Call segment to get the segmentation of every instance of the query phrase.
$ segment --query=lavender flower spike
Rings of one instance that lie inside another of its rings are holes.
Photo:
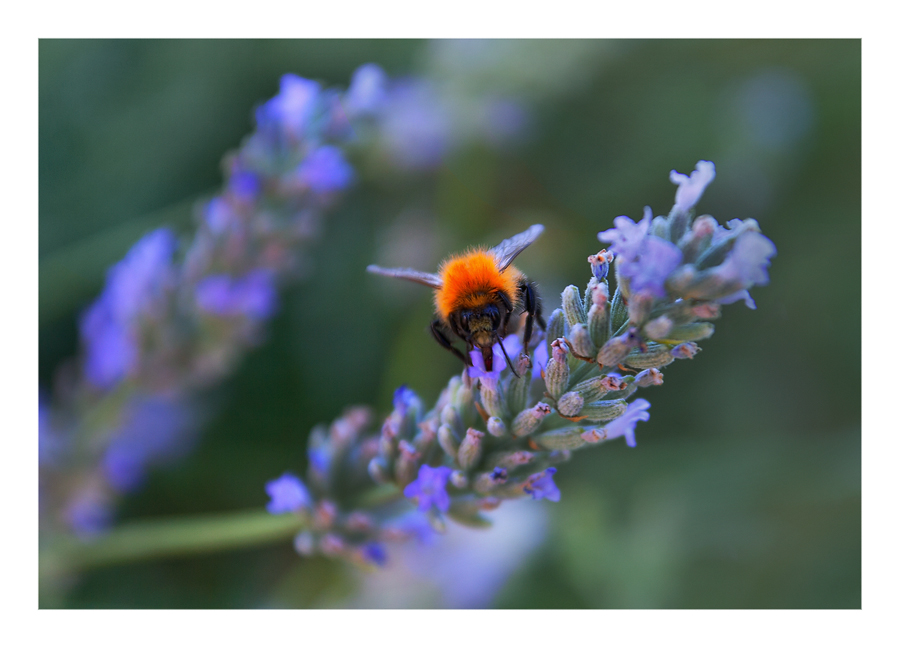
[[[451,468],[444,466],[433,468],[424,464],[420,467],[417,479],[406,486],[403,494],[410,499],[418,498],[418,511],[427,512],[433,504],[439,511],[446,512],[450,506],[450,498],[446,490],[447,483],[452,472]]]
[[[670,171],[670,180],[677,185],[674,210],[682,212],[686,212],[693,208],[701,197],[706,187],[715,177],[715,164],[709,161],[702,160],[697,163],[695,170],[688,177],[674,170]]]

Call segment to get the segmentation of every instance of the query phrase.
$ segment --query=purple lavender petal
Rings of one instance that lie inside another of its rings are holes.
[[[699,200],[708,184],[715,178],[715,166],[712,162],[700,160],[697,164],[695,170],[688,176],[672,170],[670,174],[670,180],[677,185],[674,208],[679,211],[685,212],[693,208]]]
[[[312,500],[308,490],[300,479],[289,472],[285,472],[280,478],[268,482],[265,487],[267,493],[271,499],[266,508],[271,514],[278,514],[296,511],[303,508],[311,506]]]
[[[629,404],[626,410],[620,417],[609,423],[605,427],[607,441],[621,436],[625,437],[627,445],[631,447],[636,447],[636,440],[634,434],[636,423],[639,421],[647,421],[650,417],[649,412],[645,411],[650,408],[650,403],[646,399],[639,398]]]
[[[351,184],[354,178],[354,170],[346,161],[341,150],[333,146],[327,145],[320,147],[311,153],[301,164],[297,171],[297,179],[315,193],[320,194],[343,190]]]
[[[446,490],[446,486],[452,471],[449,467],[441,466],[434,468],[427,465],[421,465],[417,479],[406,486],[403,494],[410,499],[418,499],[418,511],[427,512],[433,505],[444,513],[450,508],[450,498]]]
[[[558,488],[553,481],[553,476],[557,470],[555,467],[550,467],[540,473],[531,476],[523,489],[526,493],[532,495],[533,500],[545,499],[555,502],[560,500],[561,494]]]

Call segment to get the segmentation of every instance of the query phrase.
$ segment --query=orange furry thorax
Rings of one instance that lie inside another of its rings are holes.
[[[516,310],[519,300],[518,285],[522,275],[515,267],[509,266],[501,272],[493,255],[485,249],[478,248],[471,251],[451,257],[441,264],[439,271],[443,286],[435,292],[435,304],[438,314],[446,321],[452,312],[480,308],[497,301],[497,294],[503,292]]]

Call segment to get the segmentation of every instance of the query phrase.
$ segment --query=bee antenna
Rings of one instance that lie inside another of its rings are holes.
[[[507,363],[507,364],[515,376],[518,378],[520,377],[516,371],[514,366],[506,352],[504,347],[502,338],[498,337],[498,342],[500,346]]]

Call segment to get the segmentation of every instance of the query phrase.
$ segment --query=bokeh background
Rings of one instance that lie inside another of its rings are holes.
[[[595,236],[622,213],[638,219],[644,205],[666,214],[674,197],[668,171],[690,172],[699,159],[714,160],[719,173],[698,207],[720,220],[755,218],[778,247],[769,286],[754,290],[758,311],[731,304],[697,358],[667,367],[665,386],[648,391],[652,418],[639,426],[636,450],[619,443],[580,452],[556,474],[562,500],[517,506],[506,524],[430,549],[436,562],[486,560],[498,573],[472,599],[460,594],[405,600],[402,591],[417,591],[399,571],[373,578],[324,559],[301,559],[288,544],[98,569],[81,575],[51,605],[69,607],[303,607],[484,605],[505,608],[857,608],[861,606],[860,275],[860,44],[859,40],[509,41],[500,46],[407,40],[189,41],[42,40],[39,47],[40,97],[40,380],[47,390],[60,363],[78,353],[77,317],[102,288],[105,272],[143,233],[164,223],[189,234],[193,204],[218,190],[222,157],[252,129],[252,108],[277,92],[279,78],[287,71],[344,87],[359,64],[376,61],[392,76],[415,74],[454,79],[471,95],[504,78],[532,111],[527,125],[503,148],[468,139],[433,172],[401,174],[363,163],[358,185],[326,221],[302,280],[288,288],[265,343],[248,355],[230,379],[206,397],[211,412],[200,442],[186,459],[155,471],[143,490],[122,502],[120,521],[262,507],[264,482],[288,470],[305,470],[305,439],[313,425],[336,418],[347,404],[366,403],[386,414],[394,388],[405,382],[429,402],[460,367],[426,332],[432,309],[427,289],[366,275],[369,262],[433,269],[444,255],[473,243],[492,244],[539,221],[548,231],[517,263],[541,287],[548,312],[558,305],[563,286],[588,282],[587,256],[601,248]],[[379,599],[366,591],[401,593]]]

